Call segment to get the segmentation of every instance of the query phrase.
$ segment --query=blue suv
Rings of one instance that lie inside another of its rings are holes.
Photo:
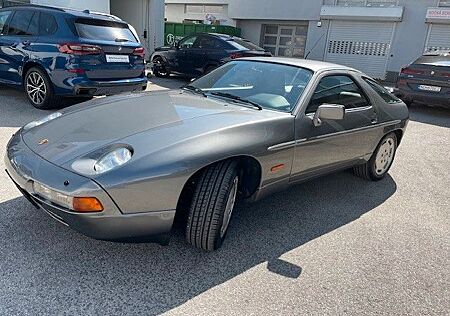
[[[147,84],[144,61],[145,52],[134,30],[127,23],[113,16],[90,12],[30,5],[0,9],[0,83],[24,88],[30,103],[37,108],[44,109],[61,107],[64,97],[91,97],[95,95],[107,95],[131,91],[145,90]]]

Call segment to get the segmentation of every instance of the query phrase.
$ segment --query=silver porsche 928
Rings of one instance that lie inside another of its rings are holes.
[[[194,246],[209,251],[219,248],[224,240],[237,198],[256,199],[297,182],[346,168],[353,168],[355,175],[374,181],[382,179],[390,168],[407,126],[409,115],[406,105],[365,74],[347,67],[315,61],[277,58],[243,58],[226,64],[180,89],[166,92],[132,94],[99,99],[58,112],[28,124],[19,130],[9,142],[5,159],[7,172],[22,193],[32,204],[45,210],[49,215],[83,234],[99,239],[112,240],[166,234],[170,232],[176,214],[185,214],[186,239]]]

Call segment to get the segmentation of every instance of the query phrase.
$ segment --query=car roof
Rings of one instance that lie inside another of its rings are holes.
[[[108,21],[125,22],[119,18],[113,15],[85,10],[78,10],[69,8],[57,7],[53,7],[42,5],[24,4],[26,5],[21,5],[9,6],[2,9],[11,9],[15,10],[19,9],[23,9],[40,10],[57,12],[64,13],[77,17],[84,18],[92,18],[106,20]]]
[[[245,57],[238,60],[247,60],[254,61],[269,62],[299,67],[306,68],[316,72],[327,70],[348,70],[357,72],[361,73],[358,70],[345,66],[327,62],[312,60],[302,59],[298,58],[278,57]]]

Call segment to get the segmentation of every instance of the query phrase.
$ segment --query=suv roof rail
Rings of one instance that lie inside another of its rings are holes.
[[[63,8],[47,6],[46,5],[28,4],[15,4],[15,5],[4,7],[1,9],[16,8],[28,8],[26,7],[33,8],[37,8],[53,10],[65,12]]]

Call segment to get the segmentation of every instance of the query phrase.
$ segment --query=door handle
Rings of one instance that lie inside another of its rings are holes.
[[[377,124],[378,123],[378,119],[376,118],[372,118],[371,121],[372,124]]]

